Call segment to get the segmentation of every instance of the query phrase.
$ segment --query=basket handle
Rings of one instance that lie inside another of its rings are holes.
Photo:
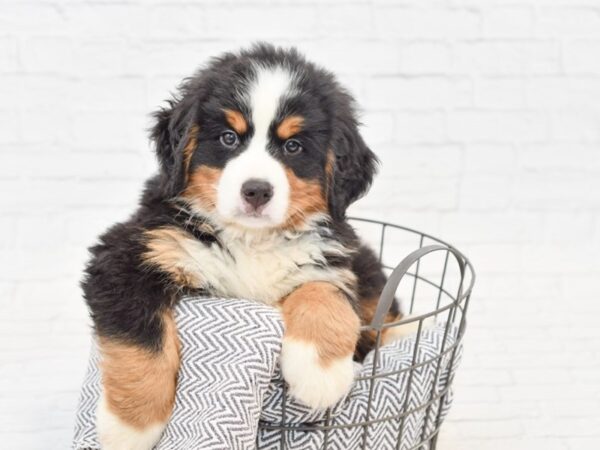
[[[458,262],[462,280],[464,278],[465,270],[465,263],[461,254],[454,248],[441,245],[429,245],[418,249],[414,251],[407,256],[398,264],[389,277],[381,293],[375,313],[370,325],[372,328],[380,329],[384,322],[385,317],[391,306],[397,289],[403,277],[414,263],[427,254],[438,251],[447,251],[451,252]],[[457,298],[460,299],[460,291]]]

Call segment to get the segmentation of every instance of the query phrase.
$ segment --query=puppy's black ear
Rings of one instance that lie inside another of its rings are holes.
[[[164,195],[170,197],[176,197],[184,187],[185,179],[184,154],[183,149],[186,143],[186,137],[192,123],[191,119],[190,108],[186,101],[174,99],[169,101],[167,107],[161,109],[152,115],[156,121],[151,130],[151,138],[154,143],[160,169],[160,184]]]
[[[332,217],[338,221],[344,219],[346,211],[349,205],[364,195],[370,186],[377,169],[378,160],[374,153],[367,146],[358,130],[358,124],[352,112],[349,108],[344,115],[338,119],[334,133],[334,137],[332,146],[334,159],[332,180],[329,192],[329,207]]]

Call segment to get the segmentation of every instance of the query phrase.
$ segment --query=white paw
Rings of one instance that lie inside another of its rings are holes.
[[[166,424],[157,424],[149,426],[143,429],[139,429],[127,424],[120,419],[113,413],[109,409],[104,398],[101,396],[97,410],[97,433],[102,450],[151,450],[158,441]]]
[[[354,378],[354,366],[352,355],[332,361],[325,366],[320,364],[317,351],[314,345],[289,338],[284,338],[282,347],[281,362],[282,374],[289,386],[289,393],[300,402],[313,409],[323,409],[333,406],[347,394],[352,386]]]

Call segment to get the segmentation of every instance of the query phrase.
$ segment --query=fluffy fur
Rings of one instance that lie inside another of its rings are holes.
[[[82,286],[101,344],[118,356],[136,350],[137,364],[151,372],[138,375],[151,390],[172,382],[177,376],[178,346],[176,332],[168,319],[170,310],[186,294],[249,298],[282,308],[286,329],[282,358],[283,372],[298,400],[316,408],[328,407],[345,394],[352,380],[352,358],[361,359],[374,343],[371,335],[358,336],[360,323],[369,323],[386,278],[373,252],[362,244],[344,218],[347,207],[367,191],[375,172],[377,159],[359,134],[353,100],[330,73],[306,61],[298,52],[259,44],[250,49],[216,58],[180,86],[177,96],[155,115],[156,123],[151,132],[160,166],[159,173],[147,182],[138,210],[126,221],[110,228],[93,248]],[[106,367],[103,377],[105,396],[100,416],[108,418],[103,437],[107,449],[125,429],[152,438],[164,424],[164,411],[172,403],[146,402],[147,407],[158,410],[140,412],[135,387],[140,385],[125,358]],[[400,317],[395,309],[388,314],[391,321]],[[261,191],[247,186],[267,186]]]

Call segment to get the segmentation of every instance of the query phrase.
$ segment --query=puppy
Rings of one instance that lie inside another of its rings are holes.
[[[138,209],[131,218],[108,229],[93,248],[82,286],[100,346],[103,395],[98,411],[98,432],[104,449],[152,449],[172,413],[180,361],[178,336],[172,309],[185,294],[250,299],[281,308],[285,329],[280,366],[292,396],[312,408],[330,407],[348,391],[353,380],[353,358],[360,360],[373,345],[374,335],[360,332],[360,325],[369,323],[386,279],[375,254],[361,243],[345,219],[346,208],[367,191],[378,162],[359,134],[353,100],[330,73],[307,61],[296,52],[261,44],[237,53],[228,53],[215,59],[180,86],[177,96],[155,115],[156,122],[151,133],[160,166],[158,174],[147,181]],[[388,315],[389,321],[401,318],[395,306]]]

